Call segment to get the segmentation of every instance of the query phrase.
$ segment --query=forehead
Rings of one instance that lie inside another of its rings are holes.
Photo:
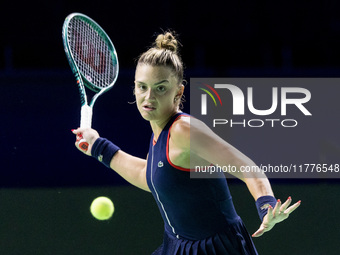
[[[176,79],[171,68],[164,66],[155,66],[144,64],[139,64],[141,65],[137,65],[135,76],[135,81],[138,82],[149,83],[151,84],[156,83],[163,80],[167,80],[171,83],[176,81]]]

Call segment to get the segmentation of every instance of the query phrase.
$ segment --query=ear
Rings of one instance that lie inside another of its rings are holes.
[[[177,92],[176,97],[181,98],[184,92],[184,86],[185,85],[181,84],[180,83],[179,88]]]

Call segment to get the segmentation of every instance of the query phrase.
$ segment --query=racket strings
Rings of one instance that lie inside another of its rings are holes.
[[[116,74],[114,59],[112,58],[111,51],[108,44],[94,27],[80,19],[74,18],[69,22],[68,37],[73,57],[79,70],[88,81],[100,89],[108,87],[114,82]]]

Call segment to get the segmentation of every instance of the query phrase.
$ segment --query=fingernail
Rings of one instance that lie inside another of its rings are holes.
[[[279,198],[277,201],[278,203],[282,201],[280,200]]]
[[[289,196],[288,199],[289,201],[291,198],[291,196]]]
[[[273,208],[270,204],[269,207],[271,210]]]
[[[72,132],[76,129],[71,129],[71,133]]]
[[[296,203],[301,203],[301,200],[300,200]]]

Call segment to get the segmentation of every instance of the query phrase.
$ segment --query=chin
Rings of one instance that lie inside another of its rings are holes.
[[[141,113],[140,111],[140,113],[143,118],[144,119],[148,121],[154,120],[156,118],[153,116],[154,115],[147,112],[142,111]]]

